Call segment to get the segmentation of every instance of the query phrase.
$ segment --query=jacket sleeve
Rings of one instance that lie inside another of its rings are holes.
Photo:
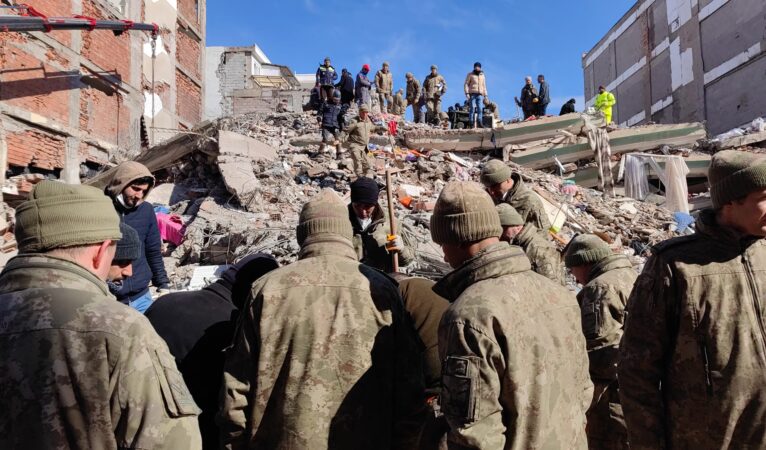
[[[251,421],[252,405],[252,383],[256,374],[255,363],[259,355],[253,353],[258,351],[257,335],[255,331],[256,321],[253,308],[263,302],[259,294],[254,297],[254,302],[246,302],[248,306],[240,316],[234,336],[232,345],[226,352],[226,357],[224,365],[223,384],[220,394],[220,409],[217,422],[220,428],[221,444],[226,450],[245,449],[249,448],[248,431],[252,425]],[[254,292],[259,288],[254,287]]]
[[[471,74],[469,73],[466,77],[465,81],[464,82],[464,92],[467,96],[469,93],[469,82]]]
[[[333,67],[332,76],[332,81],[336,81],[338,79],[338,75],[337,71],[333,70],[335,69]]]
[[[116,398],[113,404],[119,409],[115,437],[119,448],[181,448],[200,449],[202,444],[197,417],[201,412],[195,403],[166,345],[153,331],[150,324],[142,317],[142,323],[138,323],[131,333],[125,337],[126,347],[118,360]]]
[[[482,72],[482,75],[479,77],[480,81],[480,90],[481,94],[485,97],[487,96],[486,77]]]
[[[583,332],[586,338],[589,359],[590,372],[593,379],[606,382],[616,379],[616,367],[619,357],[617,350],[622,333],[622,301],[618,293],[608,286],[601,285],[585,286],[578,295],[581,311],[581,316]]]
[[[549,86],[547,82],[542,84],[541,83],[540,92],[540,96],[539,94],[541,104],[546,105],[550,103],[550,99]]]
[[[616,100],[614,95],[610,92],[607,96],[607,106],[611,107],[615,105],[616,104]]]
[[[321,76],[321,70],[319,67],[316,72],[315,79],[316,77],[316,84],[320,84]]]
[[[442,96],[446,94],[447,92],[447,86],[446,79],[440,75],[440,79],[442,84],[442,89],[440,95]]]
[[[419,81],[415,80],[416,91],[414,103],[417,103],[420,99],[423,93],[422,90],[422,86]]]
[[[501,392],[501,375],[506,369],[504,359],[498,343],[481,331],[460,320],[443,320],[439,329],[439,344],[442,361],[442,386],[441,407],[450,426],[448,442],[450,448],[471,449],[496,449],[505,448],[505,427],[502,417],[503,406],[500,402]]]
[[[620,396],[632,449],[666,449],[665,443],[664,406],[660,385],[665,374],[665,363],[672,339],[670,331],[677,320],[674,303],[675,291],[670,267],[665,264],[662,258],[655,255],[648,260],[643,272],[639,277],[628,301],[628,307],[620,349],[620,361],[618,367],[618,375],[620,383]]]
[[[150,212],[150,223],[148,232],[144,244],[144,249],[146,256],[147,262],[152,272],[152,281],[155,287],[162,288],[169,286],[169,280],[165,268],[161,250],[162,242],[156,216],[152,208]]]

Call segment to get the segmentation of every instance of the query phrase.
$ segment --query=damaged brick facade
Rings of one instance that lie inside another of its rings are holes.
[[[18,173],[26,170],[51,173],[68,182],[78,182],[85,163],[92,167],[120,161],[141,151],[141,121],[149,128],[153,122],[156,128],[147,130],[151,140],[158,142],[171,137],[174,130],[191,128],[201,120],[205,35],[205,0],[24,0],[26,4],[51,17],[69,17],[80,15],[101,19],[126,19],[138,22],[155,22],[160,28],[154,71],[155,93],[155,109],[151,109],[152,87],[151,41],[149,33],[133,31],[116,36],[109,30],[18,33],[0,32],[0,140],[0,149],[7,149],[5,156],[6,169]],[[21,3],[13,0],[0,0],[0,4],[11,5]],[[3,14],[17,14],[15,10],[5,9]]]

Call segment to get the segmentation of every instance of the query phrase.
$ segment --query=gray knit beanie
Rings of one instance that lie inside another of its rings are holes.
[[[334,191],[330,189],[324,189],[304,205],[301,211],[297,228],[297,238],[299,245],[303,245],[304,241],[309,237],[320,234],[333,234],[344,238],[350,241],[353,239],[353,231],[351,223],[349,219],[347,207]]]
[[[451,182],[446,185],[437,200],[431,220],[431,233],[433,241],[439,244],[459,244],[473,242],[492,237],[499,237],[502,231],[498,214],[490,197],[476,182]]]
[[[120,222],[120,231],[123,237],[116,243],[116,252],[113,260],[120,262],[134,261],[140,258],[142,249],[142,246],[140,238],[136,230],[132,227],[123,222]]]
[[[480,180],[485,187],[490,187],[503,182],[511,178],[512,174],[511,170],[506,164],[499,160],[493,159],[486,163],[482,169]]]
[[[614,254],[609,246],[602,239],[595,235],[591,234],[583,234],[575,237],[569,244],[564,258],[565,264],[568,268],[597,263],[603,259]]]
[[[499,203],[496,207],[500,220],[502,227],[523,226],[524,224],[524,220],[517,210],[510,205],[506,203]]]
[[[713,207],[719,208],[734,200],[740,198],[760,189],[766,189],[766,156],[758,154],[732,150],[725,150],[714,155],[709,169],[708,176]]]

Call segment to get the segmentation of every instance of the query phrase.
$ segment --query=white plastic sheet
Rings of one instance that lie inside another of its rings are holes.
[[[627,154],[625,164],[625,188],[626,196],[643,201],[650,192],[648,178],[650,168],[656,173],[661,182],[665,186],[666,202],[665,207],[672,212],[680,212],[689,213],[688,198],[688,187],[686,179],[689,169],[682,157],[677,155]],[[664,163],[664,168],[660,163]]]

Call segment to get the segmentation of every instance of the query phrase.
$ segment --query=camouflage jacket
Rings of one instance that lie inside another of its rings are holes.
[[[623,255],[613,255],[602,260],[593,266],[590,275],[590,280],[577,295],[582,314],[582,326],[587,342],[592,380],[607,383],[616,379],[616,370],[618,359],[618,346],[623,333],[624,313],[627,301],[637,277],[636,272],[628,258]]]
[[[330,235],[318,235],[305,242],[297,262],[269,273],[254,284],[247,306],[242,310],[233,345],[226,357],[220,421],[225,448],[282,449],[413,449],[425,417],[423,377],[421,359],[422,346],[405,312],[395,282],[383,274],[358,262],[348,240]]]
[[[420,82],[414,78],[411,80],[407,81],[406,88],[406,96],[407,104],[409,105],[417,103],[420,99],[422,95],[422,91]]]
[[[354,236],[352,241],[360,262],[385,272],[393,271],[392,255],[385,249],[390,228],[387,217],[382,207],[378,204],[374,211],[371,224],[366,229],[362,229],[351,204],[348,205],[349,219],[352,225]],[[405,242],[404,248],[400,250],[398,258],[399,266],[408,266],[414,259],[414,255],[411,249]]]
[[[378,70],[376,73],[374,78],[378,93],[385,94],[391,94],[393,89],[393,77],[391,72],[383,72],[382,70]]]
[[[522,248],[530,260],[533,271],[550,279],[566,287],[565,269],[559,252],[555,245],[546,239],[539,229],[531,223],[527,223],[519,234],[515,237],[514,244]]]
[[[436,97],[440,97],[446,94],[447,88],[446,80],[439,74],[435,75],[429,74],[425,79],[423,83],[423,94],[426,99],[433,99]]]
[[[140,313],[118,302],[109,292],[106,284],[81,266],[61,259],[40,255],[22,255],[12,259],[0,275],[0,393],[3,399],[0,411],[0,449],[36,449],[201,448],[197,417],[199,412],[164,342]]]
[[[347,128],[342,135],[342,139],[350,146],[362,147],[365,151],[367,150],[371,134],[376,131],[384,131],[388,129],[375,125],[369,119],[363,120],[358,120]]]
[[[531,223],[536,226],[539,230],[546,232],[551,228],[550,222],[541,200],[538,198],[536,193],[526,186],[518,173],[513,173],[512,176],[514,183],[513,187],[506,193],[503,201],[514,207],[522,217],[526,223]]]
[[[561,286],[531,271],[529,260],[519,247],[499,243],[489,247],[435,284],[434,291],[453,302],[443,317],[439,327],[439,348],[442,359],[442,408],[450,425],[449,445],[463,449],[586,449],[585,416],[593,395],[593,387],[589,377],[586,346],[579,320],[579,309],[573,294]]]
[[[624,335],[621,343],[618,376],[631,449],[687,449],[765,449],[766,444],[766,331],[763,326],[766,313],[766,241],[740,235],[732,230],[718,226],[712,210],[701,213],[697,234],[669,240],[657,246],[638,279],[628,302]]]

